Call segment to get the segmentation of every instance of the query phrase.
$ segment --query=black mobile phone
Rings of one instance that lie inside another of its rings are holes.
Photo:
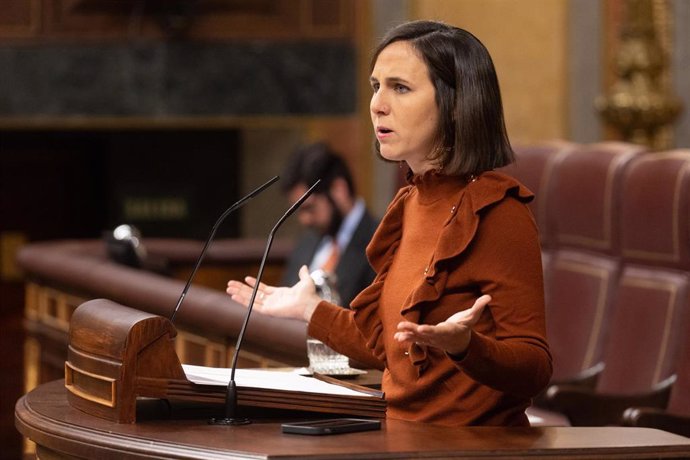
[[[285,423],[281,424],[283,433],[314,435],[323,435],[375,430],[381,429],[381,421],[374,419],[340,418],[336,419],[332,419],[316,420],[300,422]]]

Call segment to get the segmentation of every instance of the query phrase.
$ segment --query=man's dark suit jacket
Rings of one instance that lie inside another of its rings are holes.
[[[378,221],[366,210],[359,224],[353,233],[352,238],[339,260],[335,270],[338,289],[343,305],[347,307],[355,296],[362,290],[369,285],[374,278],[375,274],[368,262],[365,252],[367,246],[378,225]],[[309,230],[297,243],[286,266],[281,285],[290,286],[297,282],[299,268],[303,265],[309,265],[316,251],[321,240],[321,235]]]

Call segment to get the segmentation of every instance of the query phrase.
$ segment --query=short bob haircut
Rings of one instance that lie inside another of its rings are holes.
[[[498,81],[493,63],[488,51],[477,38],[465,30],[435,21],[412,21],[398,26],[389,31],[374,51],[370,66],[372,70],[381,51],[393,42],[408,41],[425,61],[435,92],[440,118],[438,137],[438,146],[428,159],[435,161],[444,174],[471,177],[486,171],[508,165],[514,161],[514,154],[510,145],[504,121],[502,103]],[[377,152],[380,147],[377,140],[376,145]]]

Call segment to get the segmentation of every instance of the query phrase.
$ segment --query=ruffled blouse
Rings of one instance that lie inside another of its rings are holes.
[[[373,282],[354,299],[349,311],[321,301],[310,322],[309,334],[356,359],[385,369],[382,385],[389,404],[388,417],[455,425],[491,424],[498,425],[526,425],[524,410],[532,397],[546,385],[551,374],[551,359],[545,337],[543,286],[537,229],[526,203],[533,198],[532,193],[510,176],[496,172],[486,172],[468,183],[462,179],[432,173],[414,177],[410,185],[401,189],[393,199],[367,249],[367,256],[377,275]],[[469,346],[462,360],[457,361],[437,349],[414,345],[403,349],[392,338],[399,320],[435,324],[472,305],[481,294],[491,294],[492,300],[474,329]],[[387,279],[400,279],[391,270],[402,241],[408,236],[403,222],[413,222],[409,226],[435,224],[429,229],[434,243],[429,254],[421,254],[428,263],[417,281],[403,285],[386,285]],[[386,302],[385,292],[405,293],[398,313],[389,310],[397,307]],[[437,209],[438,217],[418,223],[417,218],[430,210]]]

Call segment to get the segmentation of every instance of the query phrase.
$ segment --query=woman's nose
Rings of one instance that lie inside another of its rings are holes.
[[[370,105],[370,109],[372,113],[377,114],[387,114],[389,111],[389,107],[381,90],[372,95],[372,97]]]

